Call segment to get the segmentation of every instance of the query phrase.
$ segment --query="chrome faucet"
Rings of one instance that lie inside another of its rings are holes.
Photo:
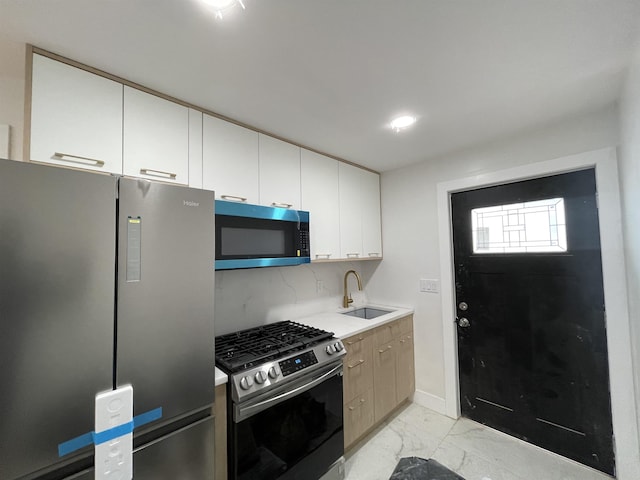
[[[355,270],[350,270],[345,273],[344,280],[344,288],[343,307],[345,308],[349,306],[349,304],[353,302],[351,295],[347,292],[347,282],[349,274],[352,273],[354,274],[357,280],[358,288],[361,292],[362,286],[361,278]]]

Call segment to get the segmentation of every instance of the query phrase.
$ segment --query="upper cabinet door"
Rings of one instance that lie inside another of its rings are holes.
[[[150,94],[125,86],[124,91],[124,150],[123,171],[125,175],[182,184],[189,184],[189,109],[183,106]]]
[[[255,204],[259,203],[258,168],[258,133],[235,124],[205,114],[203,118],[203,189],[214,190],[216,199],[245,202]]]
[[[34,53],[33,60],[30,152],[30,159],[53,164],[113,173],[122,174],[122,121],[123,85],[105,78]]]
[[[339,163],[339,195],[340,213],[339,217],[340,229],[340,257],[346,259],[348,258],[355,259],[363,258],[362,227],[362,217],[363,203],[362,182],[364,170],[345,163]]]
[[[202,189],[202,128],[203,116],[202,112],[189,108],[189,187],[196,188]]]
[[[363,254],[365,258],[382,258],[381,219],[380,174],[362,170],[362,232]]]
[[[296,146],[263,134],[259,134],[259,182],[260,204],[268,206],[287,208],[300,209],[301,202],[300,179],[300,148]]]
[[[301,148],[301,177],[302,209],[310,212],[310,237],[311,257],[312,261],[323,260],[334,260],[340,257],[339,205],[338,171],[339,173],[338,161],[330,158]]]

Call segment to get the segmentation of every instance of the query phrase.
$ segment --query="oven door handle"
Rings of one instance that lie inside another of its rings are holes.
[[[291,397],[309,390],[319,384],[326,380],[326,379],[342,372],[343,368],[342,361],[340,364],[318,377],[309,382],[271,398],[265,400],[245,407],[237,406],[235,422],[239,422],[256,414],[270,407],[280,403]]]

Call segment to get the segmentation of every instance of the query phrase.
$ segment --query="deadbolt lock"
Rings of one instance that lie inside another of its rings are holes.
[[[462,311],[467,311],[468,307],[468,304],[465,302],[460,302],[458,308]]]
[[[458,325],[462,328],[466,328],[470,326],[470,323],[468,319],[464,317],[458,319]]]

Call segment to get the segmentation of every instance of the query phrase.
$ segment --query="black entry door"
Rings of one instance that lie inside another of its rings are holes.
[[[452,194],[452,210],[456,287],[458,350],[461,410],[464,416],[515,436],[610,474],[614,473],[614,464],[604,303],[595,176],[593,169]]]

